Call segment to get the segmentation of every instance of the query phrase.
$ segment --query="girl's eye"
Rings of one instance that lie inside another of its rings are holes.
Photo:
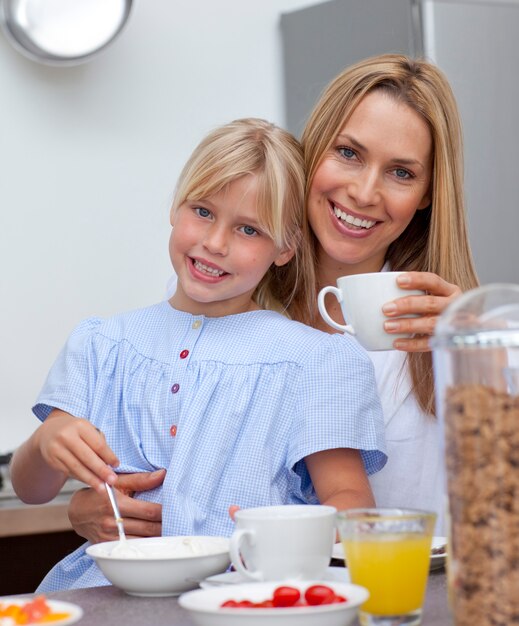
[[[340,147],[337,149],[340,155],[347,159],[353,159],[356,155],[355,151],[352,149],[348,147]]]
[[[252,227],[247,225],[245,225],[240,228],[243,233],[248,236],[254,236],[258,235],[258,231]]]
[[[210,216],[211,214],[209,210],[203,207],[195,207],[195,212],[199,217],[206,218]]]
[[[413,176],[410,172],[405,169],[401,168],[396,168],[394,171],[396,177],[403,180],[407,180],[413,178]]]

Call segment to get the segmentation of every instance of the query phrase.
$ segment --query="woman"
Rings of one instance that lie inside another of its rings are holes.
[[[386,304],[383,310],[388,317],[385,327],[387,333],[410,332],[414,338],[394,340],[395,351],[370,353],[376,369],[378,390],[384,409],[388,464],[370,480],[378,506],[404,506],[436,510],[438,515],[437,532],[443,533],[443,485],[438,423],[435,417],[432,362],[428,341],[439,315],[460,292],[478,286],[468,242],[463,200],[463,170],[461,128],[455,100],[446,79],[434,65],[397,55],[385,55],[360,62],[344,71],[328,86],[310,117],[302,137],[307,169],[307,211],[314,242],[318,289],[343,275],[391,270],[408,272],[398,280],[403,288],[425,290],[426,296],[409,296]],[[306,322],[330,332],[314,308]],[[328,309],[337,322],[344,323],[337,300],[331,299]],[[394,319],[405,314],[416,314],[414,318]]]
[[[402,506],[434,510],[438,513],[437,534],[444,533],[442,467],[438,423],[435,416],[432,362],[428,339],[433,334],[438,315],[462,292],[478,285],[468,241],[463,198],[463,164],[461,126],[454,96],[443,74],[433,64],[399,55],[382,55],[359,62],[336,77],[325,90],[310,117],[302,137],[307,170],[307,223],[313,234],[316,269],[315,293],[342,275],[400,269],[408,272],[398,280],[403,288],[424,290],[427,295],[403,297],[384,306],[387,333],[412,332],[413,338],[394,340],[394,351],[371,353],[384,413],[389,463],[369,478],[378,506]],[[83,491],[75,494],[68,512],[75,531],[93,542],[117,537],[109,504],[94,493]],[[161,510],[158,504],[133,501],[128,495],[118,498],[128,534],[139,536],[158,535],[161,529]],[[294,318],[328,332],[333,332],[318,315],[315,298],[310,304],[301,297],[291,305],[290,312]],[[126,476],[119,478],[123,492],[152,488],[163,480],[164,471],[150,475]],[[336,321],[343,322],[339,305],[331,300],[327,308]],[[418,317],[396,319],[407,313]]]

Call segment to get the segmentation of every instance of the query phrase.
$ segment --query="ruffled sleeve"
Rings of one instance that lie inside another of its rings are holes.
[[[367,473],[371,474],[381,469],[386,462],[383,414],[377,391],[373,365],[367,353],[355,342],[340,335],[330,335],[310,352],[301,371],[297,394],[297,419],[294,423],[294,431],[288,452],[288,461],[292,466],[309,454],[319,451],[334,448],[352,448],[360,450]]]
[[[43,422],[55,407],[78,417],[88,417],[89,396],[95,382],[96,370],[94,352],[92,348],[92,337],[103,320],[97,318],[90,318],[82,322],[74,329],[53,365],[49,373],[32,411]]]

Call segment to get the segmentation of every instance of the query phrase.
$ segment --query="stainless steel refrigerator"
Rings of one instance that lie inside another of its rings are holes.
[[[449,78],[459,105],[463,122],[465,149],[465,182],[470,236],[478,273],[482,282],[519,282],[519,201],[516,183],[519,178],[519,0],[333,0],[281,15],[284,62],[286,126],[299,136],[309,112],[326,83],[346,66],[368,56],[386,52],[402,52],[415,56],[424,56],[438,65]]]

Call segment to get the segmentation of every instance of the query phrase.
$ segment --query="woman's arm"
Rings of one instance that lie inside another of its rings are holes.
[[[397,278],[398,285],[404,289],[420,289],[426,291],[425,295],[404,296],[384,305],[383,312],[388,318],[393,318],[409,314],[418,315],[414,318],[396,319],[388,319],[385,323],[384,327],[387,333],[413,333],[415,337],[408,339],[397,339],[394,343],[395,349],[411,352],[423,352],[430,351],[429,339],[433,334],[438,318],[448,305],[462,293],[459,287],[446,281],[434,273],[426,272],[406,272]]]
[[[158,470],[150,473],[121,474],[117,476],[117,480],[114,486],[119,509],[124,521],[125,532],[128,537],[147,537],[160,536],[162,529],[162,504],[132,498],[135,492],[151,490],[159,486],[163,483],[167,470]],[[112,508],[109,502],[106,492],[99,493],[90,488],[86,488],[76,492],[71,499],[68,510],[69,519],[76,533],[93,543],[118,539],[118,531],[115,521]]]
[[[330,505],[340,510],[352,508],[374,507],[375,502],[359,450],[351,449],[337,448],[317,452],[305,457],[305,462],[320,503],[324,505]]]
[[[25,502],[33,504],[47,502],[55,497],[69,475],[95,488],[100,492],[104,490],[104,482],[115,483],[117,476],[109,466],[117,466],[119,461],[107,444],[104,437],[88,420],[78,418],[55,408],[29,439],[16,450],[13,456],[10,470],[13,487],[18,496]]]

